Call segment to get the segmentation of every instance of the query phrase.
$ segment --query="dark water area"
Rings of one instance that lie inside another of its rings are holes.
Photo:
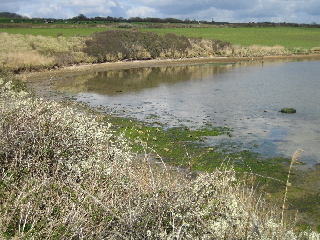
[[[153,123],[160,123],[168,127],[184,125],[197,128],[210,124],[214,126],[226,126],[233,129],[232,137],[224,136],[208,138],[206,144],[214,146],[221,144],[230,146],[230,151],[248,150],[260,153],[265,157],[279,156],[290,157],[298,149],[304,150],[300,160],[310,165],[320,163],[320,153],[319,149],[320,137],[320,61],[302,61],[264,62],[260,61],[218,65],[212,64],[166,67],[135,68],[102,72],[95,72],[71,78],[54,81],[54,89],[71,95],[78,101],[85,102],[94,107],[101,107],[104,111]],[[285,107],[292,107],[298,111],[294,114],[286,114],[278,112]]]

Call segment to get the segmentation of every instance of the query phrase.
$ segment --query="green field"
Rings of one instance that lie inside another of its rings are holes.
[[[218,39],[223,41],[227,41],[234,45],[250,46],[257,44],[257,45],[270,46],[280,45],[289,48],[307,48],[307,49],[320,46],[320,28],[305,28],[283,27],[254,28],[173,28],[141,29],[144,31],[152,31],[160,34],[164,34],[170,32],[180,35],[184,35],[188,37],[199,37],[211,39]]]
[[[0,32],[6,32],[12,34],[24,34],[37,35],[48,36],[57,37],[58,34],[62,33],[62,36],[66,37],[73,36],[85,36],[90,35],[96,32],[99,32],[104,31],[109,29],[111,28],[56,28],[52,27],[54,28],[0,28]]]
[[[210,39],[218,39],[223,41],[227,41],[234,45],[250,46],[254,45],[271,46],[280,45],[290,49],[295,48],[301,48],[310,49],[314,47],[320,47],[320,28],[275,27],[257,28],[259,27],[245,28],[232,28],[226,27],[224,28],[142,28],[141,31],[151,31],[163,35],[170,32],[179,35],[184,35],[188,37],[198,37]],[[89,28],[91,27],[58,28],[51,25],[51,28],[0,28],[0,32],[7,32],[13,34],[27,34],[49,36],[55,37],[60,33],[64,36],[86,36],[98,32],[107,30],[112,28]]]

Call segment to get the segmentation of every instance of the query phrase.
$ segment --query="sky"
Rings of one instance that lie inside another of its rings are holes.
[[[68,19],[82,14],[88,17],[105,17],[107,16],[128,18],[135,17],[148,18],[146,17],[187,19],[194,20],[201,20],[221,22],[275,22],[316,23],[320,24],[320,0],[198,0],[194,1],[186,0],[0,0],[0,12],[10,12],[33,18],[45,18]]]

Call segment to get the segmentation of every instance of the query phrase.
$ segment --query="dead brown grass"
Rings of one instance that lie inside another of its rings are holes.
[[[2,63],[2,67],[5,69],[15,69],[28,70],[41,69],[45,67],[52,67],[54,64],[54,58],[45,56],[40,54],[39,53],[34,51],[26,52],[14,52],[4,53],[0,55],[0,62]]]

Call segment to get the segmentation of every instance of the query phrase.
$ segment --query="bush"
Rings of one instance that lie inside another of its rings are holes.
[[[167,33],[164,37],[163,44],[163,48],[166,57],[170,57],[174,58],[181,57],[186,57],[188,54],[188,49],[191,49],[192,47],[190,42],[187,37],[183,36],[178,36],[172,33]]]
[[[168,58],[176,58],[189,57],[190,53],[195,56],[203,55],[208,56],[216,54],[221,50],[230,47],[230,43],[223,42],[216,40],[212,42],[209,51],[200,48],[198,43],[196,47],[191,43],[196,42],[203,42],[203,46],[207,47],[207,41],[200,39],[196,40],[188,38],[184,36],[178,36],[172,33],[168,33],[163,36],[157,35],[156,33],[124,30],[111,30],[94,34],[91,39],[86,41],[86,47],[84,48],[84,52],[91,56],[95,56],[98,62],[113,61],[117,61],[127,59],[135,60],[140,59],[153,59],[161,57]]]
[[[156,56],[157,50],[153,49],[157,41],[156,35],[151,33],[147,33],[143,34],[139,32],[133,31],[110,30],[103,32],[94,34],[91,39],[86,41],[86,47],[84,48],[84,52],[92,56],[96,57],[98,62],[113,61],[118,61],[126,59],[141,59],[150,58],[152,52],[152,56]],[[155,42],[155,44],[151,43]]]
[[[146,59],[155,58],[160,56],[161,48],[161,37],[154,33],[145,33],[134,31],[111,30],[101,33],[97,33],[93,35],[91,40],[86,41],[87,47],[83,50],[88,54],[97,57],[98,62],[111,61],[115,61],[127,59]]]

